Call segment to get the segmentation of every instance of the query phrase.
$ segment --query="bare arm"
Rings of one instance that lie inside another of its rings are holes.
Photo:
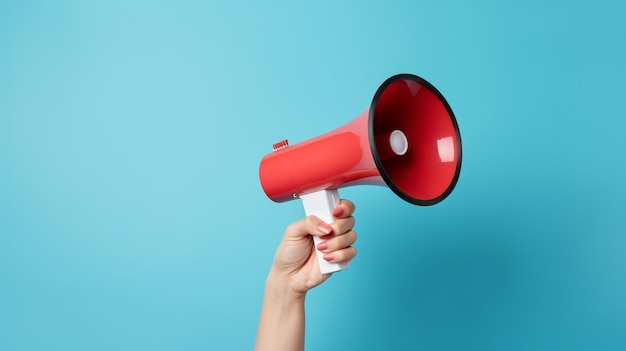
[[[262,310],[257,335],[255,350],[259,351],[266,350],[304,350],[304,342],[305,312],[304,310],[305,294],[300,294],[290,291],[290,289],[284,285],[282,278],[276,277],[275,273],[271,271],[266,282]]]

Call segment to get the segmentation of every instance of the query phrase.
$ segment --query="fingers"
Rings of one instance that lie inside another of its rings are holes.
[[[328,261],[337,263],[351,261],[356,255],[356,249],[352,246],[357,239],[357,235],[353,228],[355,224],[355,220],[352,216],[355,210],[354,204],[348,200],[341,200],[339,206],[333,210],[333,216],[337,219],[330,225],[333,229],[332,234],[321,236],[323,241],[318,244],[317,249],[324,253],[324,259]]]
[[[346,233],[342,235],[334,236],[326,236],[322,237],[323,241],[322,241],[317,245],[317,249],[323,252],[331,252],[341,250],[349,247],[354,244],[357,238],[356,232],[353,230],[351,230]]]
[[[334,208],[332,213],[335,218],[343,218],[351,216],[354,213],[355,209],[355,205],[350,201],[345,199],[341,199],[340,202],[339,207],[338,205],[335,209]]]
[[[328,224],[324,222],[316,216],[308,216],[298,221],[293,223],[288,226],[285,232],[285,237],[288,239],[300,239],[309,235],[322,236],[328,235],[332,233],[334,229]]]
[[[348,200],[342,199],[339,205],[332,212],[335,219],[331,226],[333,230],[332,233],[336,235],[340,235],[344,234],[349,231],[354,227],[355,223],[355,218],[351,215],[355,212],[355,207],[353,203]]]
[[[336,262],[338,263],[350,261],[356,256],[356,249],[352,246],[356,241],[357,235],[353,228],[355,224],[355,219],[352,215],[355,210],[355,205],[349,200],[342,199],[337,207],[332,212],[335,219],[331,224],[326,223],[316,216],[308,216],[300,220],[289,225],[285,233],[285,239],[298,241],[310,235],[318,236],[323,240],[317,245],[316,249],[324,253],[324,259],[330,262]]]
[[[324,252],[323,258],[327,261],[332,262],[340,263],[349,261],[353,259],[356,255],[356,250],[354,247],[350,246],[343,249],[326,253]]]
[[[341,200],[340,203],[332,212],[335,219],[332,223],[328,224],[321,222],[316,222],[316,228],[323,238],[332,236],[339,236],[351,231],[355,224],[355,219],[352,215],[355,209],[354,204],[348,200]],[[315,217],[314,220],[318,218]]]
[[[332,212],[335,220],[330,224],[324,222],[316,216],[308,216],[300,220],[289,225],[286,231],[286,236],[292,238],[300,238],[309,235],[322,236],[326,236],[331,234],[336,235],[341,235],[352,229],[355,223],[355,219],[352,216],[355,210],[355,205],[349,200],[342,199],[339,204]]]

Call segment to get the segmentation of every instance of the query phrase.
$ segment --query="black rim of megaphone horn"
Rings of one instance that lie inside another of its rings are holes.
[[[376,165],[379,171],[381,176],[390,189],[400,197],[406,201],[413,204],[423,206],[428,206],[436,204],[448,197],[455,187],[457,183],[460,173],[462,157],[462,151],[460,131],[454,113],[446,100],[440,92],[434,86],[424,79],[416,75],[404,73],[392,76],[382,83],[374,95],[369,111],[368,127],[371,151]],[[452,122],[457,140],[457,150],[458,160],[456,166],[454,177],[444,192],[435,198],[431,199],[419,199],[408,195],[395,185],[385,170],[382,162],[376,149],[373,123],[377,103],[382,94],[390,84],[399,80],[413,80],[427,88],[435,94],[444,105]]]

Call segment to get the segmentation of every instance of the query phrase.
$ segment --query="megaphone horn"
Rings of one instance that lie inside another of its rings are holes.
[[[302,199],[306,215],[315,215],[329,224],[333,221],[332,211],[339,203],[338,188],[356,185],[380,185],[388,187],[401,198],[410,203],[423,206],[433,205],[445,199],[453,190],[460,174],[462,154],[461,139],[457,122],[451,108],[439,91],[423,78],[410,74],[400,74],[388,78],[376,91],[370,107],[350,122],[334,130],[308,140],[292,145],[285,140],[273,145],[275,150],[262,158],[259,169],[260,182],[266,195],[275,202],[282,202],[298,198]],[[348,268],[349,264],[330,263],[324,260],[322,254],[318,250],[318,260],[322,273],[330,273]],[[316,247],[321,239],[314,235]]]

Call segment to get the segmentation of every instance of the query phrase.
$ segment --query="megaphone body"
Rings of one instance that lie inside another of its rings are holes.
[[[333,220],[332,211],[339,203],[338,188],[357,185],[379,185],[388,187],[404,200],[413,204],[425,206],[436,204],[446,198],[453,190],[458,180],[461,166],[461,142],[459,128],[451,108],[438,90],[424,79],[410,74],[400,74],[387,79],[378,89],[369,108],[345,125],[324,134],[290,146],[286,139],[274,145],[274,151],[262,158],[259,168],[260,182],[265,193],[272,201],[279,202],[302,199],[306,215],[314,215],[330,224]],[[330,273],[349,268],[349,263],[333,263],[325,261],[322,253],[318,251],[318,260],[322,273]],[[317,245],[321,239],[314,236]]]

